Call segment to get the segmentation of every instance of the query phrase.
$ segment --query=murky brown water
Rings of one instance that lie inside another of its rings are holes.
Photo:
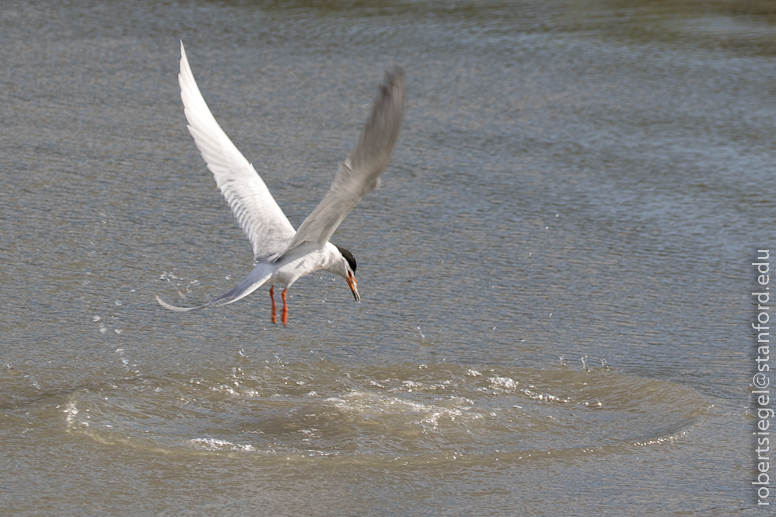
[[[770,4],[615,2],[348,3],[194,2],[71,2],[64,6],[10,1],[0,6],[0,166],[5,182],[0,202],[0,505],[8,515],[519,515],[746,514],[753,510],[749,401],[751,260],[757,248],[775,247],[773,187],[776,26]],[[272,326],[265,289],[229,307],[186,314],[166,312],[154,302],[155,293],[177,303],[198,303],[232,288],[251,268],[251,252],[187,133],[176,80],[181,38],[197,80],[218,121],[261,174],[294,226],[315,206],[357,136],[383,70],[395,61],[405,66],[409,83],[406,122],[393,162],[378,189],[349,216],[332,239],[356,254],[362,303],[355,305],[345,283],[328,275],[309,276],[291,288],[289,327]]]

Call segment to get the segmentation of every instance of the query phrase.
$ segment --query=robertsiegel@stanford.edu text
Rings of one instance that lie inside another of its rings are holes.
[[[757,269],[756,281],[757,285],[756,292],[752,292],[757,309],[755,318],[751,325],[756,335],[755,373],[752,378],[754,406],[757,418],[755,434],[756,470],[756,480],[751,482],[757,490],[757,506],[769,506],[770,485],[770,424],[774,416],[774,410],[770,407],[769,342],[769,300],[769,250],[758,250],[757,260],[751,264]]]

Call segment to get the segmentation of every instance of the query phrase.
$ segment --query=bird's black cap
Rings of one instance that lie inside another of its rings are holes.
[[[351,269],[351,271],[355,274],[357,268],[357,264],[356,260],[351,252],[344,248],[335,245],[335,246],[347,261]]]

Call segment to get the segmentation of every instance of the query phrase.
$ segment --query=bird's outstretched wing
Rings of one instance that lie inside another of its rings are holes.
[[[322,248],[348,213],[354,208],[365,195],[377,187],[380,175],[387,166],[398,137],[403,117],[405,97],[403,69],[396,65],[393,70],[386,73],[386,79],[373,103],[372,112],[360,136],[357,144],[345,162],[340,164],[337,176],[323,199],[303,222],[280,258],[289,258]]]
[[[196,83],[190,68],[182,41],[179,81],[188,127],[195,143],[240,226],[253,246],[255,261],[273,261],[284,251],[295,234],[293,227],[254,168],[244,157],[221,128],[210,111]]]

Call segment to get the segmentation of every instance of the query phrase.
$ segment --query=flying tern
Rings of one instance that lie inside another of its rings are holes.
[[[296,231],[276,202],[262,179],[221,128],[211,113],[196,83],[181,41],[180,71],[178,78],[188,128],[200,153],[237,220],[253,247],[255,266],[248,276],[233,289],[203,305],[192,307],[176,307],[156,296],[158,303],[165,308],[180,312],[193,311],[211,306],[233,303],[247,296],[262,286],[268,285],[272,306],[271,322],[276,323],[276,309],[274,297],[274,284],[283,284],[281,321],[286,326],[288,318],[287,291],[299,278],[320,270],[325,270],[345,278],[356,301],[360,301],[355,273],[358,264],[351,252],[328,241],[341,222],[363,197],[378,186],[380,175],[387,167],[402,125],[405,99],[403,70],[398,65],[386,73],[385,80],[373,103],[371,113],[355,147],[339,168],[334,180],[324,197]]]

